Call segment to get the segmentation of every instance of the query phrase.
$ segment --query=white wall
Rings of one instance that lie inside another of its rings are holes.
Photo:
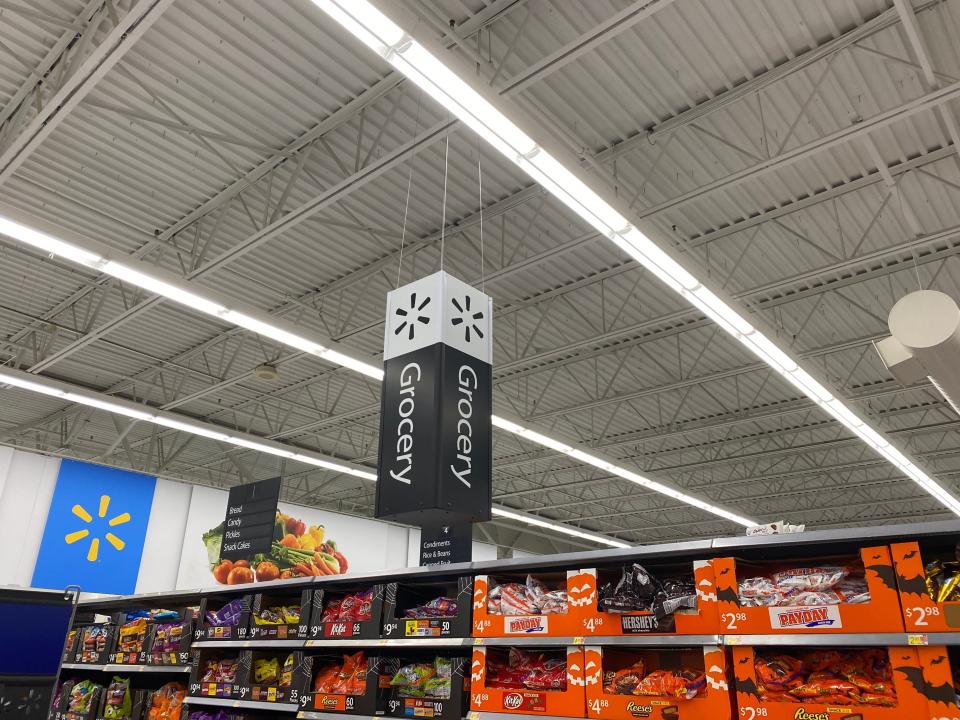
[[[189,509],[194,486],[157,478],[153,500],[135,592],[139,593],[158,592],[175,588],[177,579]]]
[[[0,551],[5,559],[0,565],[0,584],[26,586],[30,584],[60,464],[57,458],[0,447]]]

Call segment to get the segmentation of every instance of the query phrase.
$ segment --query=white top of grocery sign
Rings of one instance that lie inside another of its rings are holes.
[[[480,291],[443,271],[439,271],[388,293],[385,329],[384,361],[441,342],[488,364],[492,363],[492,299]]]

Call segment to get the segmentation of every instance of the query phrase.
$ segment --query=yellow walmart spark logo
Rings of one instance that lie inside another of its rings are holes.
[[[86,558],[90,562],[96,562],[99,556],[100,537],[92,537]],[[85,528],[70,533],[65,536],[66,544],[73,544],[90,536],[90,530]],[[81,504],[75,504],[72,508],[72,513],[86,523],[93,523],[93,517]],[[124,550],[125,542],[111,532],[107,532],[103,538],[118,551]],[[130,522],[132,516],[128,513],[124,512],[109,519],[108,526],[115,527]],[[106,517],[111,499],[109,495],[102,495],[99,502],[98,517],[102,519]]]

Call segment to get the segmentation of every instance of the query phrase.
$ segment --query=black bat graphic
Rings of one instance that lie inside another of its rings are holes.
[[[747,657],[743,657],[739,662],[739,664],[746,664],[750,662],[751,660],[751,658]]]
[[[735,589],[727,588],[718,588],[717,594],[718,602],[724,601],[739,605],[739,597],[737,592]]]
[[[731,569],[732,568],[726,567],[720,572],[720,575],[721,577],[729,573]]]
[[[905,560],[906,559],[911,559],[917,556],[918,552],[917,550],[913,550],[903,556]]]
[[[931,661],[931,665],[936,665],[940,664],[946,660],[946,656],[941,655]]]
[[[896,593],[897,589],[896,577],[891,565],[878,565],[866,569],[873,572],[883,585]]]
[[[759,696],[759,689],[753,678],[748,678],[744,680],[737,679],[736,682],[738,692],[753,696]]]
[[[914,594],[922,596],[928,596],[928,590],[926,585],[924,576],[919,575],[911,578],[905,578],[901,576],[897,577],[899,588],[902,593],[909,594]]]
[[[949,705],[955,705],[956,701],[956,693],[950,683],[934,686],[928,685],[923,677],[922,670],[916,667],[899,667],[894,670],[896,670],[904,674],[911,685],[918,693],[927,698],[930,702],[939,703],[943,703]]]

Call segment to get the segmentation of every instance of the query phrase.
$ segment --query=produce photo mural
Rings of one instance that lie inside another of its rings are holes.
[[[220,554],[225,532],[224,521],[229,493],[220,489],[196,486],[191,489],[189,510],[185,525],[176,585],[178,589],[204,588],[266,581],[373,571],[406,566],[409,545],[407,528],[327,510],[280,502],[277,509],[269,551],[261,546],[262,553],[221,562]]]
[[[252,555],[249,559],[234,560],[219,560],[225,527],[224,521],[202,535],[214,580],[220,584],[231,585],[327,575],[339,575],[347,572],[349,564],[334,540],[326,537],[324,525],[308,525],[302,520],[278,511],[275,520],[273,541],[269,553]]]

